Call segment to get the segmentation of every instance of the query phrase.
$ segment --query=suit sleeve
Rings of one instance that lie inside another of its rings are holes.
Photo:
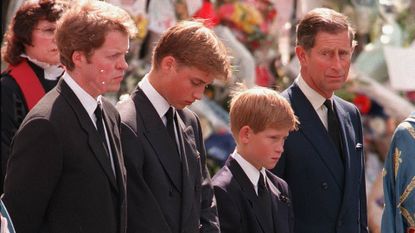
[[[197,143],[198,151],[200,152],[202,173],[201,198],[201,215],[200,219],[201,227],[201,233],[211,233],[220,232],[219,221],[217,211],[217,207],[210,175],[207,168],[206,159],[206,152],[203,140],[200,123],[198,117],[197,120],[198,138]]]
[[[18,131],[14,140],[4,187],[5,189],[3,200],[9,212],[17,232],[21,233],[40,232],[40,228],[47,212],[47,207],[52,194],[61,175],[63,167],[62,148],[56,129],[46,120],[41,119],[35,119],[30,121]]]
[[[229,193],[218,186],[214,186],[214,190],[218,205],[218,214],[220,221],[220,225],[221,233],[242,233],[241,226],[241,221],[240,210],[234,203],[235,197],[232,197]]]

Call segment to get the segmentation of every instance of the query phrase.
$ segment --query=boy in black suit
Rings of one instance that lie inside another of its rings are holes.
[[[169,29],[163,34],[154,49],[151,70],[139,83],[131,95],[126,101],[119,103],[118,108],[121,116],[122,126],[121,132],[123,153],[128,174],[127,189],[128,195],[128,233],[144,232],[149,233],[158,233],[165,232],[174,233],[191,232],[220,233],[216,208],[211,181],[206,165],[206,156],[202,133],[198,116],[186,107],[202,97],[206,86],[212,83],[214,79],[225,79],[231,74],[230,65],[226,48],[213,31],[205,26],[201,22],[187,21],[182,21]]]
[[[298,122],[288,102],[275,91],[265,88],[255,88],[236,93],[231,101],[230,110],[231,129],[237,145],[235,151],[228,159],[225,165],[213,178],[214,191],[217,201],[220,224],[222,233],[284,233],[293,232],[293,215],[288,187],[286,182],[271,173],[266,169],[271,169],[275,166],[283,151],[284,142],[290,131],[296,129]]]

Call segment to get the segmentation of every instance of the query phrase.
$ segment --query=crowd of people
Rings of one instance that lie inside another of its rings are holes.
[[[229,126],[236,145],[219,171],[212,173],[208,170],[203,128],[199,116],[188,107],[202,99],[207,87],[217,80],[226,81],[233,75],[232,62],[227,45],[218,35],[218,31],[198,20],[182,20],[166,28],[157,39],[151,54],[151,67],[127,98],[115,105],[103,95],[118,91],[129,65],[126,58],[130,48],[130,39],[139,34],[140,29],[129,13],[120,7],[98,0],[62,2],[57,0],[33,0],[22,3],[6,31],[1,57],[9,66],[1,73],[1,109],[2,146],[1,159],[1,233],[68,232],[126,233],[141,232],[190,232],[303,233],[308,232],[331,233],[367,232],[400,233],[415,233],[415,112],[395,128],[391,123],[384,144],[391,145],[375,152],[386,153],[383,175],[368,179],[367,163],[369,159],[368,141],[363,130],[364,119],[357,106],[333,94],[348,80],[352,56],[356,45],[355,31],[345,15],[329,8],[316,8],[305,14],[296,27],[295,54],[300,64],[297,79],[281,93],[270,88],[241,85],[234,87],[230,99]],[[373,198],[375,205],[384,209],[380,228],[371,227],[372,194],[367,185],[385,190]],[[378,173],[384,166],[381,161],[374,170]]]

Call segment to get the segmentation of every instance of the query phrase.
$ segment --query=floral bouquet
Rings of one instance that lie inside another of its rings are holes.
[[[266,0],[259,0],[255,1],[249,1],[241,2],[237,1],[223,4],[218,7],[218,15],[221,21],[232,28],[237,38],[247,46],[252,51],[262,46],[263,43],[267,41],[270,27],[276,15],[276,11],[271,2]]]

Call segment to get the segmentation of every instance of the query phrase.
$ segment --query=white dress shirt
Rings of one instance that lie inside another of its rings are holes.
[[[248,177],[251,182],[252,183],[256,193],[258,196],[258,183],[260,176],[260,172],[263,174],[264,180],[265,178],[264,183],[266,183],[266,173],[265,168],[261,168],[261,170],[260,171],[257,169],[250,163],[244,158],[235,150],[231,155],[241,167],[242,169]]]
[[[166,127],[167,121],[167,119],[165,115],[170,107],[172,107],[175,112],[177,110],[176,109],[168,103],[166,99],[153,87],[148,78],[148,74],[142,78],[138,85],[143,91],[153,106],[156,110],[159,116],[163,122]],[[179,136],[177,130],[176,122],[174,122],[174,129],[176,137],[176,143],[178,147],[179,152],[181,152],[181,147],[179,144]]]
[[[153,87],[148,78],[148,75],[145,75],[138,85],[143,91],[144,93],[150,101],[153,106],[162,120],[165,126],[167,121],[165,115],[170,107],[170,105],[164,97],[160,95],[158,91]]]
[[[98,99],[95,99],[89,94],[66,72],[65,72],[62,78],[67,84],[74,93],[81,103],[84,108],[87,112],[91,120],[95,127],[96,128],[97,128],[96,121],[97,120],[94,112],[97,107],[98,103],[98,101],[100,102],[102,107],[101,95],[96,98]],[[109,153],[112,169],[115,176],[115,170],[112,151],[111,148],[106,148]],[[103,125],[106,139],[107,145],[111,145],[110,143],[108,134],[105,123],[103,121]]]
[[[322,96],[309,86],[299,74],[295,81],[308,100],[309,100],[320,119],[326,129],[328,129],[327,116],[327,109],[324,105],[326,98]]]

